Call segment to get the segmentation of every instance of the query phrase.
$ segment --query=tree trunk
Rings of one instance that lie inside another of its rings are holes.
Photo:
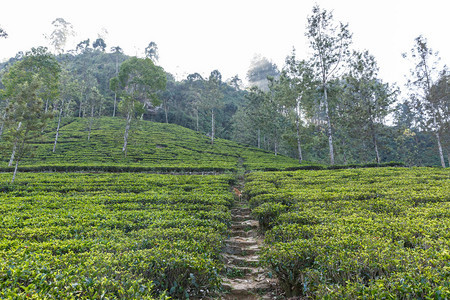
[[[78,118],[79,117],[83,116],[82,115],[82,106],[83,100],[82,102],[83,97],[81,95],[80,99],[79,112]]]
[[[127,145],[128,137],[131,121],[131,115],[130,111],[127,115],[127,121],[125,129],[124,138],[124,143],[122,151],[124,152],[126,158],[127,154]]]
[[[1,138],[3,133],[5,121],[4,121],[6,117],[6,110],[3,115],[2,120],[3,120],[0,128],[0,140]]]
[[[55,153],[56,149],[57,142],[59,134],[60,125],[63,111],[64,101],[61,106],[59,116],[57,128],[56,132],[54,145],[53,148],[53,153]]]
[[[261,134],[260,129],[258,129],[257,143],[259,150],[261,147]]]
[[[214,109],[211,109],[211,144],[215,143],[214,142],[214,137],[215,131],[214,124],[215,126],[214,121]]]
[[[444,168],[446,167],[443,153],[440,137],[439,132],[436,128],[436,133],[435,133],[436,135],[438,146],[440,158],[442,167]]]
[[[199,129],[199,121],[198,106],[196,109],[196,130],[198,133]]]
[[[8,165],[9,167],[13,165],[12,164],[14,160],[15,155],[17,147],[18,140],[16,139],[14,143],[11,157]],[[20,130],[22,123],[23,122],[19,122],[18,126],[16,130],[16,131]]]
[[[116,108],[117,94],[115,91],[114,96],[114,104],[113,113],[113,117],[115,117]]]
[[[170,123],[168,121],[168,117],[167,104],[165,100],[164,102],[164,106],[165,116],[166,124]]]
[[[333,165],[335,164],[334,153],[332,135],[332,130],[328,104],[327,89],[325,83],[323,87],[324,91],[324,100],[326,117],[327,125],[327,130],[329,146],[330,158],[330,164]]]
[[[89,121],[88,137],[88,142],[90,139],[90,138],[92,126],[93,121],[94,117],[94,107],[92,104],[91,109],[91,117]]]
[[[373,122],[373,121],[370,117],[370,127],[372,135],[372,140],[376,156],[376,160],[377,164],[380,164],[381,161],[378,149],[376,134],[375,128]]]
[[[17,159],[15,166],[12,179],[11,182],[11,184],[13,184],[15,180],[17,172],[19,162]]]
[[[297,142],[298,154],[298,158],[300,165],[302,162],[302,153],[300,135],[300,122],[299,117],[300,111],[299,102],[297,102],[296,121],[296,132]]]
[[[47,98],[45,108],[45,113],[49,112],[48,111],[48,107],[49,101]]]
[[[276,157],[278,153],[278,144],[276,140],[274,142],[274,151]]]

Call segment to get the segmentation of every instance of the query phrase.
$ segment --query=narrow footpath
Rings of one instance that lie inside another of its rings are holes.
[[[245,299],[253,300],[254,299],[274,299],[277,298],[270,294],[274,291],[275,280],[267,277],[265,271],[258,266],[260,246],[262,243],[262,239],[258,237],[258,229],[259,225],[257,220],[252,219],[251,215],[251,211],[246,202],[241,199],[241,196],[231,211],[232,217],[231,233],[229,238],[226,242],[223,256],[225,260],[226,270],[226,278],[224,278],[224,288],[225,292],[220,299],[230,300]],[[240,193],[236,188],[235,193]]]

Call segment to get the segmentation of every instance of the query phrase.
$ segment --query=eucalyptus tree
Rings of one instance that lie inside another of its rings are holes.
[[[445,169],[445,163],[442,146],[440,133],[440,129],[442,125],[439,121],[439,110],[436,104],[436,100],[432,92],[432,88],[438,78],[439,74],[437,66],[439,60],[438,53],[434,51],[429,47],[426,39],[422,36],[418,36],[415,40],[414,46],[411,50],[410,58],[415,67],[411,70],[411,79],[408,80],[408,84],[410,97],[416,111],[422,113],[423,121],[423,126],[432,130],[435,135],[437,143],[441,164]],[[405,58],[409,55],[406,54],[402,54]]]
[[[277,65],[270,61],[265,57],[260,56],[262,55],[255,55],[252,60],[248,71],[246,76],[250,86],[255,86],[265,92],[269,91],[269,86],[268,77],[277,78],[280,74]]]
[[[56,18],[52,23],[54,29],[51,34],[46,38],[50,40],[50,45],[52,45],[55,50],[55,53],[62,54],[68,38],[75,35],[75,33],[73,29],[73,25],[62,18]]]
[[[122,93],[121,110],[126,116],[126,124],[124,136],[124,144],[122,149],[126,157],[129,131],[133,117],[139,112],[142,116],[146,108],[148,109],[156,107],[160,102],[158,96],[158,92],[164,90],[166,87],[166,75],[164,71],[161,67],[157,66],[148,58],[142,59],[133,57],[128,59],[121,64],[118,76]]]
[[[72,100],[80,96],[80,88],[78,80],[71,75],[67,70],[63,70],[60,79],[60,96],[59,101],[57,104],[59,112],[58,115],[58,121],[56,130],[55,139],[52,152],[56,152],[57,143],[59,136],[59,132],[62,118],[64,114],[64,110],[69,108]]]
[[[330,158],[330,162],[333,166],[335,162],[333,144],[332,124],[330,116],[330,109],[327,91],[329,81],[335,79],[343,65],[345,58],[349,56],[349,48],[352,36],[348,29],[348,24],[338,23],[334,21],[332,12],[322,9],[317,5],[313,7],[312,15],[308,17],[308,22],[306,36],[309,40],[310,46],[313,51],[312,65],[314,68],[318,79],[321,83],[321,87],[323,94],[322,98],[325,111]]]
[[[119,56],[124,53],[123,52],[122,48],[119,46],[113,46],[115,47],[111,47],[110,51],[115,54],[116,62],[116,76],[118,75],[119,67]]]
[[[209,79],[205,83],[205,89],[203,92],[204,96],[202,97],[202,101],[201,105],[205,110],[210,111],[211,115],[211,132],[210,136],[212,145],[214,143],[215,133],[215,116],[216,110],[221,108],[222,104],[221,100],[223,97],[223,93],[221,92],[222,76],[218,70],[215,70],[210,73]]]
[[[14,64],[5,74],[2,79],[4,87],[2,93],[5,98],[9,99],[8,105],[6,109],[5,122],[7,129],[9,129],[9,136],[12,146],[12,152],[9,167],[15,160],[15,165],[13,177],[11,182],[13,183],[15,179],[19,163],[26,152],[28,143],[32,139],[39,135],[45,126],[47,120],[51,117],[51,113],[44,112],[44,102],[41,96],[46,94],[41,91],[45,90],[45,81],[41,79],[41,74],[29,68],[30,61],[27,61],[27,68],[23,60]]]
[[[360,52],[355,51],[352,56],[352,59],[349,66],[349,70],[343,82],[344,87],[343,97],[346,105],[342,105],[344,110],[346,110],[345,116],[340,118],[345,122],[350,123],[348,127],[352,127],[362,134],[359,139],[362,143],[362,136],[369,136],[372,142],[375,154],[375,158],[377,163],[381,162],[378,143],[378,128],[383,124],[384,120],[391,111],[391,105],[396,101],[396,91],[392,89],[389,85],[382,82],[378,77],[378,67],[374,56],[370,55],[368,51]]]
[[[115,117],[116,112],[117,100],[117,94],[119,90],[120,86],[119,80],[118,77],[114,77],[110,79],[110,90],[114,92],[114,98],[113,111],[113,115],[111,116]]]
[[[204,88],[205,82],[205,81],[202,76],[198,73],[192,73],[194,74],[189,74],[187,77],[187,81],[189,88],[189,92],[188,92],[190,100],[195,115],[196,121],[196,130],[198,133],[199,129],[199,107],[202,101],[202,94],[201,94]]]
[[[282,103],[289,111],[293,112],[295,121],[298,159],[299,163],[301,163],[303,159],[300,134],[300,128],[301,122],[300,118],[302,114],[303,105],[308,99],[312,97],[313,73],[310,65],[305,60],[298,61],[295,56],[295,50],[291,55],[286,58],[286,65],[281,74],[279,81],[280,91],[282,94]]]
[[[58,98],[59,90],[59,80],[61,69],[61,67],[55,57],[47,51],[47,48],[43,47],[36,48],[33,48],[25,54],[19,66],[26,71],[28,75],[38,73],[43,83],[41,88],[40,95],[45,102],[45,112],[47,112],[53,101]]]
[[[149,44],[145,49],[145,57],[151,59],[153,63],[157,63],[159,59],[159,56],[158,47],[156,43],[152,41]]]

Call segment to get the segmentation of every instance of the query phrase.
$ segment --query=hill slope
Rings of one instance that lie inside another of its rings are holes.
[[[216,139],[214,145],[210,145],[210,138],[203,134],[177,125],[139,121],[133,123],[129,139],[128,152],[126,158],[122,150],[125,121],[118,118],[103,117],[93,121],[92,130],[88,141],[88,119],[73,118],[67,119],[60,129],[60,134],[55,153],[52,152],[54,140],[56,124],[50,124],[47,128],[43,138],[31,144],[32,154],[25,157],[21,163],[22,169],[47,169],[78,170],[93,169],[109,171],[126,170],[140,170],[168,172],[177,171],[187,172],[192,171],[235,171],[241,162],[246,169],[254,170],[295,168],[299,166],[298,162],[294,159],[274,154],[260,149],[248,147],[223,139]],[[11,149],[4,147],[0,167],[6,167]]]

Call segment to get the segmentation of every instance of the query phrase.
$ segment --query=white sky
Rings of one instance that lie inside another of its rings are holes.
[[[226,0],[128,0],[124,1],[106,0],[79,0],[75,1],[57,0],[0,0],[0,25],[10,36],[6,39],[0,39],[0,61],[13,56],[19,51],[25,51],[40,45],[48,45],[42,34],[50,34],[52,30],[51,22],[60,17],[73,24],[77,35],[68,49],[73,49],[75,44],[89,37],[93,42],[104,27],[109,33],[105,40],[108,47],[119,45],[128,54],[142,56],[145,47],[153,40],[159,47],[160,65],[173,75],[184,76],[195,71],[207,76],[213,69],[218,69],[226,80],[236,74],[244,80],[252,58],[256,53],[273,60],[281,69],[287,56],[295,46],[298,58],[306,58],[308,54],[308,43],[304,35],[308,16],[315,3],[328,10],[334,10],[334,19],[349,24],[349,29],[353,34],[354,48],[361,50],[368,49],[377,59],[381,76],[385,81],[402,83],[411,66],[401,56],[401,52],[408,52],[412,47],[414,38],[421,34],[427,38],[430,47],[439,51],[444,63],[449,63],[450,45],[450,3],[445,0],[358,0]]]

